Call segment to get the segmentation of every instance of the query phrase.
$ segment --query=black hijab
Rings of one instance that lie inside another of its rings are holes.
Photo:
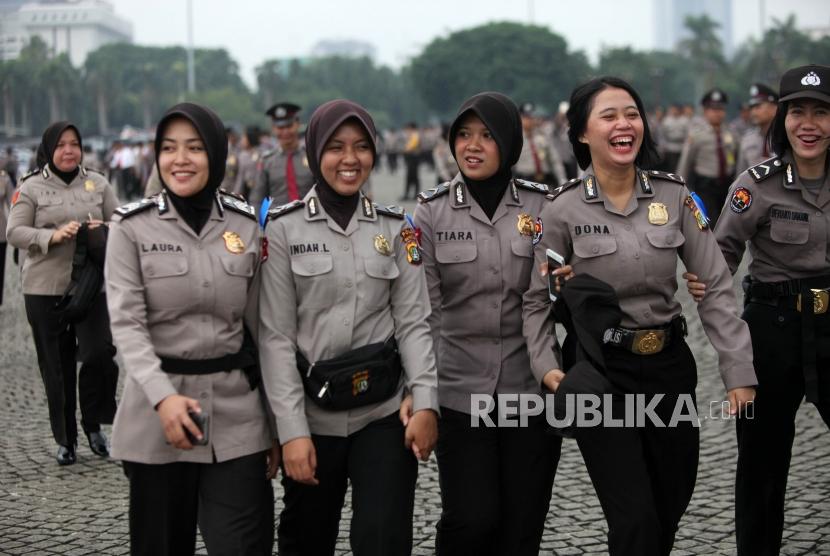
[[[485,92],[472,96],[462,104],[450,128],[448,139],[453,156],[457,161],[454,142],[462,121],[471,113],[477,116],[489,130],[498,146],[500,157],[500,167],[494,175],[484,180],[473,180],[464,174],[464,179],[473,197],[491,220],[512,177],[511,167],[518,161],[522,149],[523,137],[520,114],[514,102],[507,96],[494,92]]]
[[[42,169],[48,166],[52,173],[59,177],[67,184],[72,182],[79,172],[79,166],[68,172],[60,171],[54,164],[53,159],[55,151],[61,136],[65,130],[70,129],[74,130],[79,142],[79,146],[81,150],[81,161],[83,156],[83,148],[81,135],[77,127],[69,121],[58,121],[47,127],[42,136],[42,140],[37,150],[36,157],[36,161],[38,168]]]
[[[160,181],[176,210],[194,232],[198,235],[210,216],[216,196],[216,191],[224,178],[228,147],[224,124],[216,114],[208,108],[197,104],[185,102],[175,105],[166,112],[157,125],[155,140],[155,160],[158,165],[165,129],[171,121],[177,118],[184,118],[195,127],[205,147],[209,163],[209,176],[204,188],[192,196],[182,197],[174,193],[159,174]]]
[[[346,196],[337,193],[326,181],[321,172],[320,165],[325,145],[340,125],[349,120],[354,120],[366,130],[373,152],[373,168],[377,158],[376,130],[373,120],[367,111],[356,103],[341,98],[327,102],[316,109],[311,117],[306,130],[305,138],[309,167],[316,180],[316,191],[325,210],[340,227],[345,230],[359,202],[359,192]]]

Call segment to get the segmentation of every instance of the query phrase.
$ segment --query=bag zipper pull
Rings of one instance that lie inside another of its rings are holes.
[[[326,382],[321,389],[317,395],[318,399],[321,399],[324,395],[329,386],[329,381],[326,381]]]
[[[307,371],[306,378],[310,377],[312,370],[315,364],[316,363],[311,363]]]

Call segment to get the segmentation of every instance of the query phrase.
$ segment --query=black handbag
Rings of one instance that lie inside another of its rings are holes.
[[[402,374],[402,363],[394,336],[385,342],[371,344],[352,350],[332,359],[318,361],[312,364],[298,351],[296,355],[298,372],[300,372],[306,394],[321,408],[333,411],[341,411],[378,403],[389,399],[398,392]]]
[[[76,238],[76,247],[73,259],[71,275],[71,281],[62,297],[55,306],[54,311],[63,322],[72,323],[83,320],[96,297],[101,291],[104,280],[103,271],[108,228],[104,225],[91,229],[84,222],[79,229]]]

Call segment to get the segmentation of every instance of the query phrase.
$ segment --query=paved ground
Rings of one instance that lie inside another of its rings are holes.
[[[97,459],[84,444],[79,449],[77,465],[61,468],[55,462],[43,390],[37,369],[34,348],[23,310],[15,266],[8,260],[4,306],[0,307],[0,486],[0,554],[128,554],[127,483],[117,462]],[[674,555],[729,555],[734,553],[733,510],[733,484],[736,451],[733,422],[704,418],[701,430],[701,458],[696,492],[678,533]],[[805,405],[799,413],[786,511],[787,519],[783,555],[830,555],[830,437],[814,408]],[[565,441],[542,546],[544,555],[606,554],[604,519],[574,441]],[[420,467],[415,514],[415,554],[433,554],[434,526],[440,513],[440,504],[435,459]],[[713,354],[690,302],[684,297],[690,324],[690,341],[699,365],[698,397],[701,417],[707,417],[709,401],[719,401],[723,394]],[[378,172],[374,185],[377,199],[391,202],[399,196],[403,176]],[[349,512],[345,511],[338,554],[350,554],[347,539]],[[432,182],[432,176],[424,172],[423,186]],[[276,497],[281,498],[281,488],[275,483]]]

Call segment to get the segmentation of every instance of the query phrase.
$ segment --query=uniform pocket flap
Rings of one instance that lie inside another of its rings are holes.
[[[232,257],[222,257],[220,258],[222,266],[228,274],[235,276],[249,277],[253,276],[254,270],[254,253],[246,253],[241,255],[237,255]]]
[[[150,278],[159,278],[185,275],[188,271],[188,262],[187,257],[171,255],[155,255],[151,256],[146,256],[141,258],[141,267],[143,275]]]
[[[518,238],[511,241],[511,249],[513,253],[518,256],[532,258],[533,256],[533,247],[532,242],[528,239]]]
[[[647,232],[646,235],[650,244],[657,248],[677,248],[684,244],[685,238],[679,230],[668,229],[652,230]]]
[[[475,243],[471,242],[463,242],[465,243],[436,244],[435,249],[435,254],[436,260],[440,263],[447,264],[469,262],[475,260],[477,256],[477,247]]]
[[[770,235],[772,240],[779,243],[799,245],[807,244],[810,233],[809,224],[805,223],[799,223],[791,221],[783,221],[772,219],[770,226]]]
[[[293,273],[304,277],[315,276],[325,274],[331,271],[333,267],[333,261],[331,255],[307,255],[295,257],[291,259],[291,268]]]
[[[38,197],[38,205],[43,206],[50,206],[63,204],[64,201],[63,198],[58,195],[43,195]]]
[[[399,270],[393,258],[389,257],[379,257],[365,260],[365,271],[368,276],[379,279],[393,279],[399,277]]]
[[[608,235],[596,235],[575,239],[573,244],[574,254],[581,258],[590,258],[610,254],[616,252],[617,248],[616,238]]]

